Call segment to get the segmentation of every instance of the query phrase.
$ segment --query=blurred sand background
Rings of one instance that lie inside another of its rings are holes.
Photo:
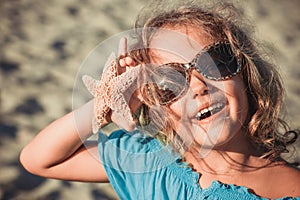
[[[65,200],[74,199],[88,200],[97,199],[118,199],[109,184],[82,183],[45,179],[27,173],[19,164],[18,157],[21,149],[27,143],[44,127],[55,119],[72,110],[72,91],[77,72],[81,64],[90,51],[100,42],[118,33],[132,28],[137,12],[147,1],[133,0],[129,1],[113,0],[63,0],[42,1],[34,0],[0,0],[0,138],[0,199],[46,199],[61,199]],[[275,50],[275,61],[280,65],[287,88],[286,103],[288,119],[294,128],[299,128],[300,116],[300,17],[299,13],[300,0],[251,0],[241,2],[245,12],[256,27],[256,33],[259,38],[273,46]],[[300,160],[300,152],[296,151],[290,160]]]

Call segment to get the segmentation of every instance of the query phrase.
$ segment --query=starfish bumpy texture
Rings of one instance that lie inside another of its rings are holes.
[[[131,86],[136,79],[140,72],[140,65],[133,67],[127,68],[125,72],[118,76],[117,64],[116,58],[114,53],[112,53],[105,65],[100,81],[94,79],[86,74],[82,78],[85,85],[91,94],[95,97],[94,108],[94,116],[92,124],[93,133],[97,133],[103,122],[106,116],[110,110],[116,111],[123,120],[133,121],[133,120],[129,106],[125,99],[124,94],[127,89]]]

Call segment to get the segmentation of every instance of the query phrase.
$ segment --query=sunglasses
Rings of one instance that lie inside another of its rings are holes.
[[[222,81],[227,80],[238,74],[241,70],[241,66],[239,61],[228,42],[217,42],[210,45],[201,50],[190,63],[169,63],[158,66],[153,69],[151,77],[151,83],[148,82],[147,87],[148,92],[153,96],[155,95],[156,99],[158,99],[160,105],[167,105],[177,100],[186,92],[189,85],[192,70],[196,70],[199,74],[206,78],[210,80],[218,81]]]

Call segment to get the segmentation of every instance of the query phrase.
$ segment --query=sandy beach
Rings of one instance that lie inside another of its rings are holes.
[[[138,11],[146,4],[147,0],[132,0],[128,1],[114,0],[103,0],[97,1],[87,0],[43,1],[31,0],[23,1],[3,0],[0,4],[0,140],[0,199],[7,200],[26,200],[33,199],[46,200],[51,199],[112,200],[118,198],[109,184],[83,183],[54,180],[41,178],[30,174],[23,169],[18,160],[20,151],[40,130],[52,121],[72,110],[74,104],[73,93],[74,85],[83,62],[92,50],[100,43],[115,35],[132,28]],[[252,0],[241,2],[244,13],[249,16],[251,23],[255,26],[256,36],[272,49],[273,59],[279,65],[286,87],[286,117],[293,128],[300,128],[300,17],[299,13],[300,1],[296,0],[281,1],[277,0]],[[290,161],[300,161],[300,141],[294,147],[293,154],[284,156]]]

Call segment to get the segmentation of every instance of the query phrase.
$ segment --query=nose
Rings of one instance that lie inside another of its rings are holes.
[[[193,97],[196,98],[200,96],[208,95],[209,89],[206,83],[201,75],[193,70],[193,73],[191,74],[190,85],[190,89],[191,89],[193,93]]]

